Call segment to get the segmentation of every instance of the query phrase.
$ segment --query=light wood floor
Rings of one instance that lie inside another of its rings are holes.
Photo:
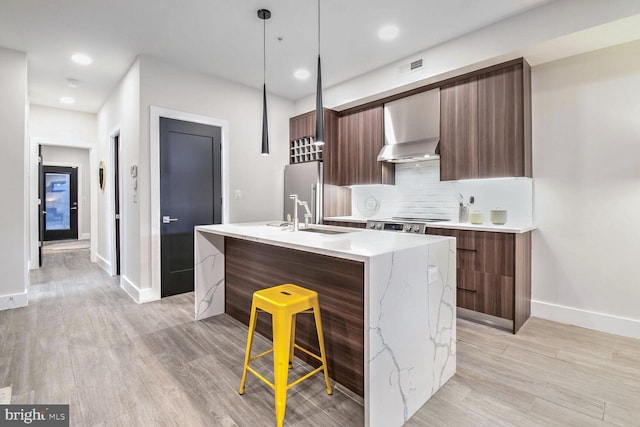
[[[12,403],[69,403],[73,426],[270,426],[274,423],[272,391],[250,375],[244,397],[237,394],[247,328],[227,316],[193,322],[193,294],[186,294],[138,306],[117,286],[117,281],[89,262],[87,250],[54,253],[46,256],[44,268],[31,273],[29,307],[0,312],[0,388],[13,385]],[[458,324],[458,373],[406,424],[410,426],[522,426],[607,425],[640,426],[640,341],[531,318],[516,336],[459,319]],[[289,426],[363,426],[362,403],[339,386],[333,396],[326,396],[321,375],[295,386],[289,394],[285,424]],[[265,339],[257,339],[255,351],[269,347]],[[262,361],[262,369],[269,370],[269,360]],[[301,365],[294,372],[303,372]]]

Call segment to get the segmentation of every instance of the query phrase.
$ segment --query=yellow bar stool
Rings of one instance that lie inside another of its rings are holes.
[[[287,390],[318,372],[324,371],[327,394],[331,395],[332,391],[328,374],[318,298],[317,292],[292,284],[284,284],[277,286],[256,291],[253,295],[247,343],[242,378],[238,394],[244,395],[247,372],[249,371],[272,388],[275,393],[275,409],[277,426],[282,427],[285,415]],[[320,351],[320,355],[315,354],[295,343],[295,326],[296,314],[309,313],[314,315]],[[251,351],[258,311],[263,311],[272,314],[273,348],[251,358]],[[288,369],[294,358],[294,349],[298,349],[322,362],[322,365],[289,384],[288,379]],[[249,366],[249,362],[274,352],[274,383],[269,382],[266,378]]]

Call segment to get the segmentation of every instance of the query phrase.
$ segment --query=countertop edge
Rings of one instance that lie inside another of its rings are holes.
[[[532,224],[531,225],[515,226],[501,225],[479,224],[457,223],[446,223],[429,223],[427,227],[430,228],[458,229],[460,230],[477,231],[498,232],[505,233],[522,234],[537,229],[537,226]]]
[[[239,224],[219,224],[217,225],[202,225],[194,227],[194,231],[204,233],[234,238],[286,248],[343,259],[366,263],[373,258],[384,254],[421,246],[436,242],[432,239],[431,242],[416,242],[389,252],[385,252],[368,254],[350,253],[339,248],[327,248],[281,240],[265,236],[256,236],[249,233],[244,233],[234,230],[227,230],[211,227],[224,226],[236,226]],[[363,229],[356,232],[360,233],[387,233],[383,232]],[[350,230],[346,227],[319,226],[325,228]],[[433,235],[429,238],[435,238],[442,237],[446,239],[446,236],[441,236]]]
[[[427,228],[440,228],[455,229],[473,231],[479,231],[496,232],[520,234],[535,230],[537,226],[533,224],[519,225],[515,226],[505,225],[483,224],[478,224],[448,222],[438,222],[428,223]],[[351,217],[326,217],[322,220],[340,222],[365,223],[369,220],[365,218]],[[374,220],[383,220],[381,219],[371,219]]]

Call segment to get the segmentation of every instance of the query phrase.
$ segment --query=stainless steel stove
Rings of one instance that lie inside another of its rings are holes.
[[[427,234],[427,227],[428,223],[447,221],[446,219],[430,218],[416,218],[394,217],[390,219],[376,220],[368,220],[366,226],[367,229],[376,230],[380,230],[402,232],[418,234]]]

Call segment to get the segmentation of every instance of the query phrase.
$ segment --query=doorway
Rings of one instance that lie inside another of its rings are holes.
[[[201,225],[222,223],[222,161],[221,154],[222,132],[220,127],[160,117],[160,213],[161,297],[194,291],[194,226]]]
[[[47,166],[42,166],[42,184],[44,188],[44,201],[43,212],[44,218],[43,237],[43,241],[75,239],[78,239],[78,186],[77,167]]]
[[[113,161],[114,173],[113,177],[114,193],[114,213],[115,257],[115,275],[120,277],[121,271],[121,235],[120,230],[121,226],[120,199],[120,140],[119,133],[113,136]]]

